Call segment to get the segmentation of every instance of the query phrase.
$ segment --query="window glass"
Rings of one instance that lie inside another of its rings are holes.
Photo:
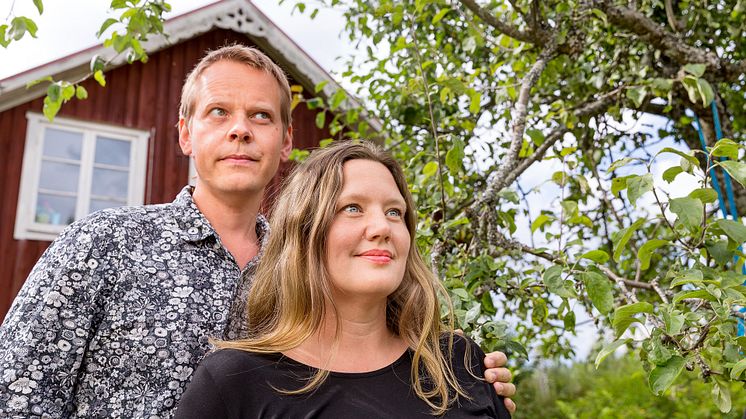
[[[68,192],[77,193],[78,185],[80,170],[80,165],[75,164],[61,163],[43,160],[41,164],[41,171],[39,181],[39,188],[57,192]]]
[[[59,196],[48,194],[40,193],[37,198],[37,202],[35,218],[35,222],[44,224],[59,225],[64,225],[72,223],[75,219],[76,197]]]
[[[91,193],[98,196],[118,198],[126,200],[128,193],[128,187],[129,173],[125,171],[97,168],[93,168],[93,173],[92,188]]]
[[[95,163],[118,166],[124,167],[128,167],[130,163],[130,151],[131,143],[127,141],[97,136],[95,151]]]
[[[97,211],[108,208],[113,208],[122,206],[126,204],[126,203],[118,201],[107,200],[95,199],[90,200],[90,208],[89,210],[91,213]]]
[[[43,152],[44,156],[61,158],[75,160],[79,161],[81,157],[83,134],[79,132],[72,132],[51,128],[47,128],[44,135]]]

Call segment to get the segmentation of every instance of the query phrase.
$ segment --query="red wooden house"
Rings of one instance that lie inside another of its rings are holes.
[[[302,85],[307,93],[323,80],[327,82],[322,95],[329,95],[339,88],[335,81],[248,0],[223,0],[170,20],[164,25],[168,38],[153,38],[145,46],[149,54],[149,63],[126,65],[123,58],[115,59],[105,73],[107,84],[104,89],[91,79],[83,83],[89,95],[85,101],[71,100],[51,123],[42,114],[42,103],[46,88],[43,83],[26,90],[26,83],[51,74],[57,79],[76,80],[89,71],[89,61],[95,53],[107,58],[115,54],[100,47],[89,49],[0,81],[0,151],[4,162],[0,167],[0,314],[2,319],[36,261],[54,238],[67,224],[95,210],[115,206],[170,202],[189,180],[190,160],[179,151],[177,125],[181,86],[188,73],[207,50],[233,43],[257,46],[283,68],[291,78],[291,83]],[[320,130],[315,125],[316,112],[299,105],[293,112],[295,148],[315,147],[321,139],[329,137],[328,129]],[[288,169],[285,165],[273,182],[274,189]]]

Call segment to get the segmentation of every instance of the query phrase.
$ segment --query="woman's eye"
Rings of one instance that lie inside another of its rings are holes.
[[[210,114],[216,116],[223,116],[227,115],[227,113],[224,109],[220,108],[214,108],[210,110]]]
[[[362,211],[360,207],[358,205],[354,204],[350,204],[343,207],[342,211],[350,213],[358,213]]]
[[[386,215],[389,216],[394,217],[401,218],[403,214],[403,210],[402,212],[401,210],[394,208],[387,210]]]

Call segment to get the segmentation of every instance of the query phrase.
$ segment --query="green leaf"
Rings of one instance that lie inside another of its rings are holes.
[[[699,162],[696,157],[693,156],[679,150],[669,147],[665,147],[659,151],[656,155],[657,156],[664,153],[672,153],[678,155],[689,162],[691,164],[695,166],[699,165]]]
[[[445,162],[451,174],[457,175],[460,171],[463,165],[463,160],[465,156],[464,151],[464,143],[460,140],[453,140],[453,146],[446,154]]]
[[[746,163],[741,162],[737,161],[724,161],[717,164],[721,165],[727,172],[731,176],[739,183],[746,188]]]
[[[105,77],[102,71],[101,70],[97,70],[94,74],[94,79],[103,87],[105,87],[106,83]]]
[[[626,245],[633,235],[637,229],[639,229],[646,220],[644,219],[639,219],[630,226],[617,232],[612,235],[612,242],[614,246],[614,250],[613,257],[614,261],[619,262],[621,255],[624,250]]]
[[[600,264],[606,263],[610,258],[609,254],[605,251],[601,250],[593,250],[583,254],[580,258],[583,259],[588,259]]]
[[[479,92],[475,92],[471,94],[470,95],[470,101],[469,112],[473,114],[477,114],[480,111],[481,107],[481,93]]]
[[[75,94],[77,99],[82,100],[87,99],[88,95],[87,91],[82,85],[78,85],[76,88],[76,92]]]
[[[691,198],[700,200],[704,204],[711,203],[715,202],[718,198],[718,194],[714,189],[710,188],[700,188],[692,191],[688,196]]]
[[[48,86],[47,91],[47,96],[51,102],[59,102],[60,100],[61,92],[61,88],[59,82],[55,83],[53,83]]]
[[[698,79],[692,76],[687,76],[681,81],[684,87],[687,92],[689,100],[693,103],[697,104],[700,97]]]
[[[701,284],[703,280],[703,274],[700,270],[694,269],[689,269],[691,270],[686,270],[678,274],[670,284],[670,288],[689,283]]]
[[[33,2],[38,11],[39,15],[43,14],[43,5],[42,0],[33,0]]]
[[[112,25],[119,22],[117,19],[111,18],[109,18],[104,21],[99,30],[96,34],[96,37],[101,37],[102,34]]]
[[[550,217],[545,214],[540,214],[531,224],[530,228],[532,233],[533,233],[538,229],[540,229],[543,225],[552,220]]]
[[[729,238],[739,245],[743,244],[746,240],[746,227],[742,223],[730,220],[720,219],[715,222],[723,231]]]
[[[738,380],[740,376],[746,368],[746,358],[744,358],[737,362],[732,368],[730,372],[730,376],[732,380]]]
[[[347,96],[346,92],[342,89],[338,89],[333,95],[330,100],[330,109],[333,110],[337,109],[343,102],[347,97]]]
[[[627,180],[630,176],[625,176],[623,177],[617,177],[612,179],[611,191],[612,195],[617,196],[621,191],[626,189],[627,187]]]
[[[545,140],[545,137],[542,131],[537,129],[527,129],[525,132],[529,137],[534,144],[534,145],[539,146],[543,144]]]
[[[639,159],[630,157],[625,157],[623,158],[618,160],[612,163],[609,167],[607,171],[612,172],[617,169],[635,161],[639,161]]]
[[[434,25],[438,23],[447,13],[451,11],[451,9],[449,8],[442,8],[432,19],[431,24]]]
[[[565,331],[574,331],[576,323],[576,317],[574,311],[570,311],[564,316],[563,320],[563,324]]]
[[[672,300],[674,304],[686,299],[704,299],[710,301],[716,299],[708,291],[702,290],[690,290],[692,291],[686,290],[688,291],[683,291],[678,293],[674,296]]]
[[[711,86],[708,81],[702,78],[698,78],[697,83],[698,91],[701,98],[703,107],[708,107],[714,98],[714,92]]]
[[[667,312],[663,312],[663,318],[666,331],[667,334],[672,336],[680,333],[685,321],[685,316],[679,311],[675,311],[671,313]]]
[[[430,162],[429,162],[423,167],[422,172],[425,176],[427,178],[432,176],[436,174],[438,169],[438,165],[436,162],[432,161]]]
[[[315,119],[315,124],[319,129],[323,129],[325,125],[326,112],[323,110],[317,113]]]
[[[685,358],[674,354],[664,365],[658,365],[650,372],[649,379],[649,384],[652,391],[657,395],[659,395],[670,387],[670,386],[680,374],[686,363]]]
[[[626,89],[626,97],[631,100],[635,105],[638,109],[642,104],[647,94],[647,88],[643,86],[637,86],[639,87],[634,87]]]
[[[10,40],[11,39],[6,39],[6,34],[8,27],[6,24],[2,24],[4,25],[0,25],[0,46],[5,47],[9,46]]]
[[[711,155],[718,157],[726,157],[732,160],[738,160],[738,155],[739,149],[738,144],[733,141],[729,139],[720,139],[711,150]]]
[[[702,224],[704,217],[704,205],[701,200],[687,197],[675,198],[670,200],[670,210],[678,216],[678,221],[690,230],[692,230],[698,227]]]
[[[613,298],[612,285],[609,279],[602,275],[596,272],[586,272],[581,275],[589,297],[594,306],[598,309],[600,313],[605,314],[611,311],[613,307]]]
[[[27,89],[42,82],[47,81],[53,83],[55,82],[51,76],[47,76],[29,82],[25,85]]]
[[[620,347],[626,344],[632,340],[627,338],[625,339],[620,339],[613,342],[603,347],[601,351],[598,354],[595,361],[595,367],[597,370],[603,360],[616,351]]]
[[[562,273],[563,267],[555,265],[545,270],[543,277],[543,281],[546,286],[548,291],[561,297],[566,298],[574,298],[576,295],[572,286],[572,281],[562,280]]]
[[[327,79],[316,84],[314,88],[314,92],[317,94],[322,91],[329,81]]]
[[[653,186],[653,175],[649,173],[644,175],[636,177],[629,178],[627,181],[627,188],[628,198],[632,205],[636,207],[636,201],[644,194],[652,190]]]
[[[50,100],[49,96],[44,98],[42,111],[45,116],[51,123],[61,107],[61,100]]]
[[[662,175],[663,180],[664,180],[669,183],[673,182],[677,175],[683,172],[683,168],[680,166],[673,166],[665,171]]]
[[[648,269],[650,265],[650,260],[653,254],[653,251],[663,246],[670,244],[668,240],[653,239],[647,242],[642,246],[638,250],[637,256],[640,261],[641,266],[640,267],[643,271]]]
[[[704,73],[707,65],[699,63],[695,64],[693,63],[689,63],[691,64],[687,64],[683,67],[684,71],[698,78],[702,76]]]
[[[632,323],[641,321],[633,316],[637,314],[642,313],[653,313],[653,307],[650,303],[644,302],[639,302],[623,306],[615,310],[612,322],[612,325],[615,331],[615,336],[618,338],[623,334]]]
[[[715,402],[719,409],[723,413],[727,413],[731,411],[732,407],[730,390],[727,382],[719,377],[714,377],[713,380],[714,381],[712,394]]]

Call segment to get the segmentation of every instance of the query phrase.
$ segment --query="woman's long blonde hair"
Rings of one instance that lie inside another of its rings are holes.
[[[248,299],[250,337],[244,340],[215,342],[219,348],[232,348],[261,353],[276,353],[296,348],[320,329],[327,309],[336,310],[333,304],[327,308],[327,301],[333,301],[329,276],[325,266],[328,231],[333,220],[338,197],[343,187],[343,164],[349,160],[364,159],[381,163],[388,169],[406,203],[405,223],[409,231],[411,243],[403,279],[399,287],[387,300],[387,325],[391,331],[402,338],[414,350],[411,379],[416,394],[430,406],[436,415],[443,414],[459,395],[466,397],[451,368],[453,319],[449,313],[448,328],[441,322],[439,296],[450,306],[450,302],[444,288],[427,267],[417,249],[415,239],[417,213],[401,167],[388,153],[368,142],[355,143],[345,141],[314,151],[307,160],[295,168],[278,199],[271,220],[271,234],[254,279]],[[315,389],[328,375],[328,371],[321,369],[301,389],[285,393],[301,393]],[[440,338],[447,331],[449,338],[446,354],[441,348]]]

